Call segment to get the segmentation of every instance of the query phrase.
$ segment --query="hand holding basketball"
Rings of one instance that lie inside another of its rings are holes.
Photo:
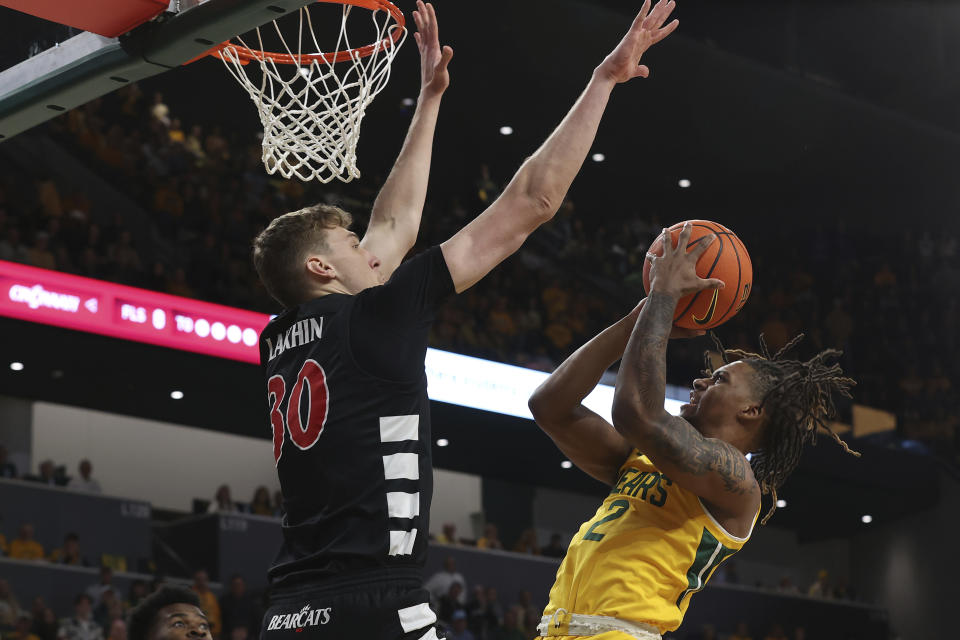
[[[648,77],[650,72],[648,66],[637,64],[644,52],[654,44],[665,38],[676,29],[679,23],[676,19],[665,26],[662,26],[677,5],[674,0],[661,0],[650,10],[650,0],[645,1],[639,13],[627,33],[618,45],[605,59],[597,69],[598,72],[618,83],[622,83],[637,77]]]
[[[697,273],[697,262],[707,249],[717,239],[715,234],[703,236],[695,242],[694,249],[687,251],[693,227],[691,223],[687,221],[680,232],[677,245],[673,246],[669,229],[663,229],[664,250],[662,257],[648,252],[647,259],[651,261],[650,276],[650,292],[661,292],[678,298],[707,289],[722,289],[725,285],[724,281],[716,278],[701,278]]]
[[[417,0],[418,9],[413,12],[413,17],[417,27],[414,37],[420,52],[422,81],[421,86],[421,91],[426,94],[441,95],[449,85],[450,79],[447,67],[453,55],[452,47],[446,46],[440,47],[436,13],[432,4]]]
[[[643,273],[644,288],[648,293],[655,289],[679,297],[674,318],[674,326],[695,330],[711,329],[725,322],[738,313],[748,299],[752,286],[752,261],[742,241],[728,228],[718,223],[705,220],[693,220],[673,225],[654,241],[647,252]],[[717,288],[716,283],[721,281],[727,285],[723,288]]]

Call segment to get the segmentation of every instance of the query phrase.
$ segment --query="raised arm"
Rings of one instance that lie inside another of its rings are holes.
[[[387,179],[374,202],[369,225],[361,245],[380,259],[380,270],[385,281],[390,276],[416,241],[425,200],[430,168],[435,127],[442,95],[449,84],[448,64],[454,52],[449,46],[440,47],[437,20],[433,5],[418,0],[413,16],[418,30],[414,35],[421,57],[421,89],[416,108],[402,148]]]
[[[499,198],[484,212],[441,246],[457,292],[469,288],[507,257],[515,252],[535,229],[553,217],[590,149],[613,87],[636,77],[647,77],[650,69],[637,63],[648,48],[671,33],[679,23],[675,20],[663,27],[675,5],[674,0],[661,1],[650,11],[650,0],[645,0],[641,11],[620,43],[595,70],[585,90],[561,123],[538,150],[523,164]]]
[[[616,481],[618,471],[633,446],[603,418],[582,404],[583,399],[596,387],[605,370],[621,358],[639,314],[646,301],[644,299],[631,313],[593,338],[564,361],[536,390],[529,400],[528,405],[538,425],[576,466],[601,482],[612,484]],[[684,329],[675,329],[670,337],[689,337],[705,333]]]
[[[687,249],[691,228],[688,223],[680,234],[677,247],[673,249],[668,231],[664,230],[664,257],[654,259],[651,271],[651,290],[631,335],[618,376],[614,401],[613,418],[616,429],[634,446],[639,448],[671,479],[728,515],[742,515],[759,508],[760,492],[744,454],[731,445],[719,439],[705,437],[684,419],[669,414],[664,408],[667,339],[670,333],[678,298],[692,292],[724,285],[720,280],[698,278],[695,269],[696,261],[714,239],[714,235],[702,240],[688,254]]]
[[[528,405],[538,425],[576,466],[589,475],[606,484],[614,484],[618,470],[629,455],[632,446],[605,419],[582,404],[583,399],[596,387],[605,370],[621,358],[637,316],[639,307],[630,314],[596,336],[570,356],[538,387],[528,401]]]

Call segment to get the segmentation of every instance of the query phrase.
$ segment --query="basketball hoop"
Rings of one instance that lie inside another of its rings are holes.
[[[316,0],[320,3],[343,4],[339,34],[332,50],[325,52],[318,42],[308,6],[300,9],[296,37],[285,36],[276,20],[271,23],[284,53],[264,52],[262,29],[270,31],[269,24],[256,29],[258,48],[249,47],[239,36],[209,52],[221,60],[255,103],[263,126],[262,157],[267,173],[307,181],[315,179],[325,184],[336,178],[346,183],[360,176],[356,161],[356,150],[362,121],[366,108],[389,81],[392,62],[407,33],[402,12],[388,0]],[[347,20],[354,6],[370,10],[375,34],[373,44],[352,48],[347,32]],[[248,73],[248,69],[259,69],[259,78]],[[303,52],[311,45],[314,52]]]

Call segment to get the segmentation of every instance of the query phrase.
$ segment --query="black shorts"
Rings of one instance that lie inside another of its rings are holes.
[[[260,640],[440,640],[435,627],[436,615],[430,607],[429,592],[419,586],[401,583],[368,584],[341,586],[334,589],[305,586],[294,590],[288,589],[273,593],[261,627]]]

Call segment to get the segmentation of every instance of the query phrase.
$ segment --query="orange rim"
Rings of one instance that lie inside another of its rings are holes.
[[[388,0],[314,0],[318,2],[358,6],[372,11],[385,10],[392,16],[399,28],[393,28],[389,37],[381,41],[362,47],[341,51],[334,54],[313,54],[291,55],[287,53],[275,53],[253,49],[227,41],[204,54],[224,59],[221,51],[228,47],[232,48],[241,64],[245,65],[252,61],[270,60],[279,64],[308,65],[316,61],[330,64],[352,60],[356,57],[366,57],[386,46],[392,40],[395,44],[400,38],[406,21],[401,10]]]

